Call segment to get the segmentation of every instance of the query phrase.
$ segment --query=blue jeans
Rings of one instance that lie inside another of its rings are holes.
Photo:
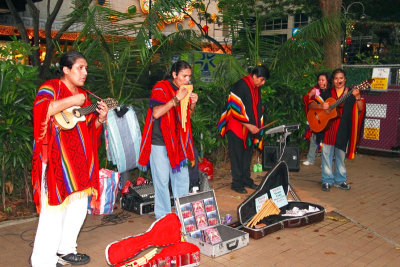
[[[318,145],[316,142],[316,134],[314,133],[313,132],[310,138],[310,143],[309,150],[307,156],[307,161],[311,163],[315,163],[316,153]]]
[[[344,162],[345,156],[345,152],[335,147],[335,146],[323,144],[322,151],[322,180],[321,178],[322,183],[327,183],[331,185],[334,184],[341,184],[347,180],[346,170]],[[333,170],[332,164],[333,166],[333,156],[335,156],[335,160],[334,173]]]
[[[167,151],[165,146],[151,145],[150,164],[155,193],[155,205],[154,209],[156,220],[171,212],[171,204],[169,186],[169,181],[171,177],[171,185],[174,198],[183,196],[189,194],[189,176],[187,167],[181,167],[179,172],[172,173],[172,169],[167,155]]]

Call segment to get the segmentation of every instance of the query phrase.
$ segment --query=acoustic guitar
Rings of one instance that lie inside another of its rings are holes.
[[[345,101],[348,97],[352,95],[352,91],[356,89],[363,90],[368,89],[374,79],[368,79],[361,83],[352,87],[347,93],[347,94],[337,100],[331,97],[326,100],[325,99],[325,103],[329,103],[329,107],[327,110],[321,109],[309,109],[307,114],[307,118],[310,127],[313,132],[320,132],[324,130],[327,126],[329,121],[334,118],[338,117],[337,107]]]
[[[68,130],[74,128],[76,124],[80,121],[85,121],[85,115],[89,114],[95,111],[97,106],[97,103],[81,108],[80,106],[73,106],[58,113],[54,115],[54,123],[58,126],[63,130]],[[118,106],[118,102],[112,98],[103,99],[110,111],[114,109]]]

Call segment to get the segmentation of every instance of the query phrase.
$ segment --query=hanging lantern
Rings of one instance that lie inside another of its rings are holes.
[[[209,27],[206,25],[205,24],[202,28],[204,34],[208,34]]]
[[[191,18],[188,22],[188,26],[191,28],[193,28],[195,25],[195,23]]]
[[[216,22],[218,17],[216,13],[212,13],[210,17],[213,22]]]
[[[137,10],[136,6],[134,5],[130,5],[129,7],[128,5],[127,12],[128,14],[132,16],[132,15],[136,14]]]
[[[183,25],[179,22],[178,22],[175,24],[176,30],[177,31],[179,32],[183,30]]]
[[[162,21],[158,23],[157,26],[160,30],[161,31],[163,31],[165,27],[164,21],[163,23]]]
[[[350,45],[352,42],[352,38],[351,37],[347,37],[346,40],[345,40],[347,45]]]

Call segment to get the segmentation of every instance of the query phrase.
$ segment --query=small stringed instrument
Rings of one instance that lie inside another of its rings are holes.
[[[97,106],[97,103],[81,108],[80,106],[73,106],[58,113],[54,115],[54,121],[58,127],[59,126],[62,130],[68,130],[73,128],[80,121],[85,121],[85,115],[89,114],[95,111]],[[108,106],[109,110],[113,110],[114,109],[118,106],[118,102],[114,99],[112,98],[108,98],[103,100],[106,104]]]
[[[348,97],[352,95],[352,91],[356,89],[361,90],[367,89],[372,83],[373,79],[368,79],[361,83],[352,87],[347,93],[347,94],[337,100],[331,97],[324,101],[329,104],[329,110],[319,109],[309,109],[307,114],[307,118],[310,127],[313,132],[320,132],[324,130],[327,126],[329,121],[334,118],[338,117],[337,107],[345,101]]]

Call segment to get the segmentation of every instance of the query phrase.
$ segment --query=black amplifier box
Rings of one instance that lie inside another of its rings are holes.
[[[122,196],[120,200],[121,202],[121,208],[128,211],[133,212],[137,214],[143,215],[144,214],[154,213],[154,200],[148,201],[144,201],[136,195],[134,194],[127,194],[123,196]],[[174,200],[172,196],[171,199],[171,206],[174,206]]]

